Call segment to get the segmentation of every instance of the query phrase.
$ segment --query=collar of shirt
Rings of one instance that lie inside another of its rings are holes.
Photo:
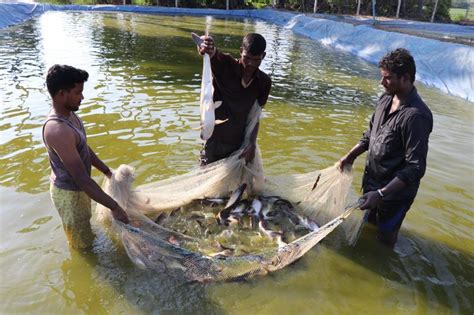
[[[235,72],[241,79],[243,76],[243,67],[242,62],[240,57],[238,60],[237,58],[238,65],[239,66],[235,67]],[[252,76],[251,81],[252,81],[257,78],[257,80],[260,76],[260,72],[258,67],[254,72]]]
[[[414,103],[418,96],[418,94],[415,86],[413,86],[413,88],[404,101],[400,102],[400,105],[397,110],[390,114],[390,115],[399,111],[407,107],[409,107]],[[389,95],[389,101],[385,104],[384,108],[384,112],[388,112],[389,111],[392,104],[393,99],[394,95]]]
[[[411,91],[403,102],[400,103],[400,108],[407,107],[414,103],[418,96],[417,90],[415,86],[414,85]]]

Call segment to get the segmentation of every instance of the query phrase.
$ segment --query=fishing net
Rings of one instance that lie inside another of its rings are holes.
[[[258,146],[254,160],[247,164],[239,156],[249,141],[251,132],[259,120],[261,108],[256,102],[248,116],[245,139],[242,148],[227,158],[193,170],[187,173],[133,188],[134,169],[124,164],[115,171],[111,179],[104,179],[103,190],[112,196],[128,213],[131,223],[126,225],[113,219],[108,209],[98,204],[96,213],[97,220],[107,227],[111,233],[118,236],[131,260],[139,267],[159,272],[173,273],[193,281],[221,281],[241,279],[264,274],[283,268],[302,256],[340,225],[341,236],[351,244],[355,241],[362,223],[362,216],[350,215],[358,205],[344,207],[352,180],[352,175],[349,169],[340,172],[336,165],[324,169],[304,174],[264,177],[262,163]],[[217,232],[208,227],[217,224],[214,209],[206,217],[202,201],[228,197],[244,183],[247,185],[243,199],[251,200],[260,196],[278,196],[294,206],[291,210],[299,215],[320,225],[319,229],[309,230],[303,235],[296,235],[288,242],[272,243],[257,229],[247,229],[247,234],[232,233],[243,228],[221,226]],[[160,221],[163,216],[169,218],[184,218],[173,226]],[[221,254],[231,247],[233,242],[240,244],[239,250],[234,250],[232,255]],[[247,241],[236,236],[246,235]],[[176,229],[180,224],[187,229]],[[202,221],[192,221],[196,216]]]

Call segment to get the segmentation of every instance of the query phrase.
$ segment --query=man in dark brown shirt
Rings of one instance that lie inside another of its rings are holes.
[[[433,127],[433,119],[431,111],[422,100],[413,84],[415,79],[416,68],[414,59],[406,49],[396,49],[383,57],[379,63],[381,74],[381,84],[385,89],[385,93],[380,97],[368,129],[358,144],[351,149],[349,153],[339,160],[341,169],[347,164],[352,165],[355,159],[364,152],[368,150],[362,186],[365,200],[360,209],[370,209],[368,215],[368,221],[377,225],[379,232],[378,238],[386,245],[393,246],[397,240],[398,232],[406,214],[414,200],[426,168],[426,162],[429,136]]]
[[[261,34],[251,33],[244,36],[240,50],[240,58],[236,59],[231,56],[216,49],[212,37],[204,36],[204,43],[198,48],[201,54],[208,53],[211,58],[211,64],[213,76],[214,94],[214,102],[222,101],[222,105],[215,110],[216,120],[227,120],[226,122],[215,126],[212,136],[207,140],[201,153],[201,165],[205,165],[227,157],[240,148],[244,139],[248,115],[256,100],[262,108],[267,101],[271,86],[271,78],[258,68],[265,56],[266,42]],[[250,144],[244,149],[240,156],[248,162],[252,161],[255,156],[256,141],[259,125],[258,123],[252,133]]]

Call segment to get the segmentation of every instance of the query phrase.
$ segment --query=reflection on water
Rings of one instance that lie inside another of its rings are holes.
[[[196,166],[201,143],[197,130],[201,63],[190,38],[190,32],[202,33],[207,23],[219,47],[237,56],[242,36],[248,32],[260,32],[267,38],[267,55],[261,67],[272,76],[273,88],[263,115],[259,140],[267,174],[283,174],[312,171],[332,164],[358,141],[369,120],[378,92],[378,69],[352,56],[325,47],[261,21],[150,15],[49,12],[26,23],[0,31],[0,172],[2,241],[0,255],[2,312],[168,313],[310,313],[317,309],[324,313],[352,313],[354,308],[415,313],[438,312],[471,313],[473,308],[474,244],[472,235],[474,194],[474,117],[473,104],[422,86],[418,90],[433,111],[435,126],[431,137],[427,171],[418,197],[405,222],[395,251],[387,250],[374,241],[374,229],[365,228],[356,247],[337,246],[328,242],[311,252],[296,264],[273,275],[243,283],[203,285],[180,283],[178,279],[137,270],[120,250],[99,232],[94,253],[83,255],[68,251],[59,220],[47,194],[49,169],[41,138],[41,127],[51,103],[44,84],[45,72],[54,63],[70,64],[87,70],[91,76],[85,86],[85,99],[79,112],[85,123],[90,144],[106,163],[115,168],[124,163],[136,167],[138,185],[186,172]],[[361,181],[362,157],[355,165],[354,196]]]

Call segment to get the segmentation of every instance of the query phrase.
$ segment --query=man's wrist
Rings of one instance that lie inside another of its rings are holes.
[[[378,195],[382,198],[386,197],[385,196],[384,191],[383,193],[382,189],[377,189],[377,191]]]
[[[215,46],[211,54],[210,55],[211,60],[216,54],[217,50],[217,49]]]
[[[115,201],[114,200],[114,205],[110,208],[109,209],[113,212],[114,212],[121,206]]]

